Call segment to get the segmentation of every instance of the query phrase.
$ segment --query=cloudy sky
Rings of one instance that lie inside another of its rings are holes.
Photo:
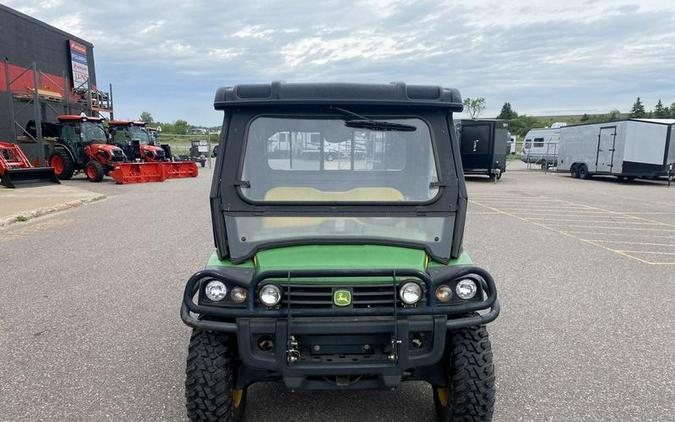
[[[510,101],[516,112],[545,115],[607,112],[612,109],[629,110],[636,96],[641,96],[650,110],[660,97],[668,104],[675,102],[675,6],[672,0],[635,1],[613,0],[552,0],[531,2],[498,0],[472,1],[373,0],[361,1],[272,0],[222,1],[120,1],[99,2],[67,0],[10,0],[5,4],[94,43],[98,83],[114,83],[117,117],[137,117],[142,110],[150,111],[157,120],[168,121],[183,118],[197,124],[219,125],[220,115],[212,109],[213,94],[218,86],[274,80],[431,83],[459,88],[465,97],[486,97],[488,107],[485,116],[496,116],[504,101]]]

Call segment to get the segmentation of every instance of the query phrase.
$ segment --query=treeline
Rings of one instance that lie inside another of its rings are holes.
[[[167,122],[163,122],[155,121],[151,113],[147,112],[142,112],[139,119],[144,122],[153,127],[161,127],[161,132],[164,134],[169,134],[182,135],[189,134],[191,129],[196,128],[202,128],[202,126],[197,126],[189,124],[186,120],[179,119],[171,123]],[[214,131],[215,131],[215,128],[210,128]]]
[[[504,119],[509,121],[509,132],[520,137],[524,136],[530,129],[535,128],[549,127],[556,122],[565,122],[569,124],[604,122],[614,121],[629,118],[671,118],[675,119],[675,101],[668,107],[664,105],[663,101],[659,99],[653,110],[647,111],[642,101],[639,96],[634,103],[630,113],[622,113],[618,110],[613,110],[606,114],[584,114],[580,116],[571,116],[539,117],[524,115],[520,115],[514,110],[509,102],[505,102],[497,119]]]

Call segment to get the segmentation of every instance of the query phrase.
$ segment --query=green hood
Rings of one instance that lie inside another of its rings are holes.
[[[219,260],[215,251],[210,258],[207,267],[231,267],[254,268],[258,271],[304,269],[380,269],[399,268],[414,269],[425,272],[428,266],[443,265],[433,262],[429,263],[428,257],[423,250],[400,247],[376,245],[304,245],[269,249],[258,252],[254,259],[238,265],[233,264],[226,260]],[[472,264],[468,254],[463,253],[459,259],[451,261],[448,265],[455,265]]]

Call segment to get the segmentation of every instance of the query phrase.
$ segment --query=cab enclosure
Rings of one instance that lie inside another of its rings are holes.
[[[212,224],[219,258],[239,262],[251,258],[258,250],[283,245],[326,243],[330,244],[369,243],[406,246],[425,250],[433,259],[445,263],[460,256],[467,201],[459,151],[453,147],[452,112],[462,108],[458,90],[401,84],[379,85],[335,84],[290,84],[274,83],[270,85],[240,85],[235,88],[222,88],[216,94],[215,107],[225,112],[219,150],[224,152],[217,162],[211,193]],[[393,126],[377,128],[366,119],[388,123]]]

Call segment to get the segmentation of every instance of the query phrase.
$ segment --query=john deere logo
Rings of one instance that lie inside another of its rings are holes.
[[[335,305],[339,307],[344,307],[350,305],[352,301],[352,296],[350,290],[335,290],[333,296],[333,300]]]

